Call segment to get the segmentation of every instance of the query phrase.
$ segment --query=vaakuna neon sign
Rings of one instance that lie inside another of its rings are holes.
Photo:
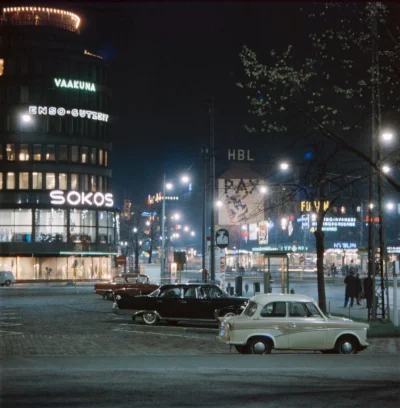
[[[64,88],[80,90],[84,90],[93,92],[97,91],[94,83],[77,80],[66,79],[60,78],[54,78],[54,82],[57,88]]]
[[[71,191],[67,192],[60,190],[52,190],[50,192],[51,204],[56,205],[60,205],[69,204],[74,206],[77,205],[86,205],[100,207],[106,206],[107,207],[113,207],[114,203],[113,196],[111,193],[106,193],[104,194],[100,192],[95,193],[91,192],[85,193],[86,192]]]

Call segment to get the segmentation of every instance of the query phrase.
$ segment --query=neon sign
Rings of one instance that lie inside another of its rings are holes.
[[[68,80],[60,78],[54,78],[54,80],[56,87],[61,88],[75,89],[80,90],[84,90],[94,92],[96,91],[95,85],[94,83],[77,80],[72,80],[70,79]]]
[[[160,192],[161,193],[156,193],[156,195],[154,196],[148,195],[148,205],[160,202],[163,200],[162,193]],[[165,200],[174,201],[180,200],[179,199],[179,197],[177,196],[165,196]]]
[[[31,105],[28,110],[29,114],[34,115],[40,115],[61,116],[70,115],[74,117],[78,117],[101,121],[108,122],[109,115],[104,113],[98,112],[82,109],[76,109],[76,108],[68,110],[62,107],[33,106]]]
[[[92,193],[94,192],[85,193],[83,192],[71,191],[67,193],[61,190],[52,190],[50,192],[51,204],[56,205],[62,205],[66,203],[73,205],[85,205],[101,207],[103,206],[110,207],[114,205],[113,195],[109,193],[104,194],[100,192]]]

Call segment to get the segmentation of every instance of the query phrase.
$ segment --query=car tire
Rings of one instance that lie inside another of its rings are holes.
[[[235,345],[235,348],[238,353],[243,354],[249,354],[248,351],[248,346],[244,345]]]
[[[148,325],[154,325],[158,322],[158,318],[156,314],[153,312],[144,312],[142,316],[143,322]]]
[[[11,281],[10,280],[6,280],[8,281],[5,281],[5,286],[10,286],[11,285]]]
[[[237,314],[235,312],[231,311],[227,311],[223,313],[222,313],[221,317],[228,317],[237,316]]]
[[[357,341],[354,337],[350,336],[343,336],[337,340],[335,347],[335,350],[337,354],[356,354],[357,352]]]
[[[272,342],[265,338],[257,337],[249,340],[248,345],[248,350],[249,354],[271,354],[272,348]]]

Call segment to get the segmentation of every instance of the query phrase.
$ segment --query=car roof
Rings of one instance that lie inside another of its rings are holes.
[[[174,287],[190,287],[207,286],[219,286],[213,283],[206,283],[198,282],[196,283],[174,283],[161,285],[160,289],[161,288]]]
[[[285,302],[312,302],[315,300],[314,299],[308,296],[299,294],[259,294],[254,296],[249,300],[260,304],[264,304],[270,302],[276,301]]]

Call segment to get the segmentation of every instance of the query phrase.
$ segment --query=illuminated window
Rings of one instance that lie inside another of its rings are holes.
[[[71,190],[77,191],[79,186],[78,179],[78,174],[71,174]]]
[[[82,175],[82,185],[81,187],[83,191],[89,191],[89,176],[85,174],[86,175]]]
[[[6,145],[7,159],[9,161],[14,161],[15,159],[15,144],[8,144]]]
[[[42,188],[42,173],[40,172],[33,172],[32,175],[32,189],[36,189],[41,190]]]
[[[0,76],[2,76],[4,72],[4,59],[0,59]]]
[[[33,147],[33,160],[36,161],[41,161],[42,159],[42,145],[40,144],[34,144]]]
[[[94,175],[92,175],[91,178],[91,189],[93,192],[97,190],[96,176]]]
[[[51,190],[55,189],[55,182],[56,178],[55,177],[55,173],[46,173],[46,188],[47,190]]]
[[[81,147],[81,163],[87,163],[88,161],[88,148],[86,147]]]
[[[71,161],[77,163],[79,161],[78,146],[72,146],[71,149]]]
[[[103,177],[99,176],[98,181],[98,191],[102,192],[103,190]]]
[[[97,159],[96,161],[97,155],[97,150],[96,148],[92,148],[91,151],[91,160],[90,158],[91,164],[97,164]]]
[[[0,144],[0,160],[3,160],[3,146],[4,145]]]
[[[0,172],[0,190],[4,189],[3,188],[3,174],[4,173]]]
[[[104,160],[104,164],[107,168],[108,166],[108,151],[105,151]]]
[[[99,165],[103,165],[103,149],[99,149]]]
[[[68,161],[68,146],[66,145],[60,145],[59,148],[59,160],[62,161]]]
[[[55,159],[55,145],[53,144],[48,144],[50,145],[46,145],[46,161],[54,161]]]
[[[19,189],[29,189],[29,173],[27,172],[20,172],[19,175]]]
[[[65,173],[59,173],[58,182],[59,180],[59,189],[62,190],[67,190],[67,174]]]
[[[29,157],[28,144],[22,144],[20,145],[19,160],[22,161],[28,161],[29,159]]]
[[[10,190],[16,189],[15,188],[15,173],[13,172],[8,172],[7,175],[6,184],[6,188]]]

